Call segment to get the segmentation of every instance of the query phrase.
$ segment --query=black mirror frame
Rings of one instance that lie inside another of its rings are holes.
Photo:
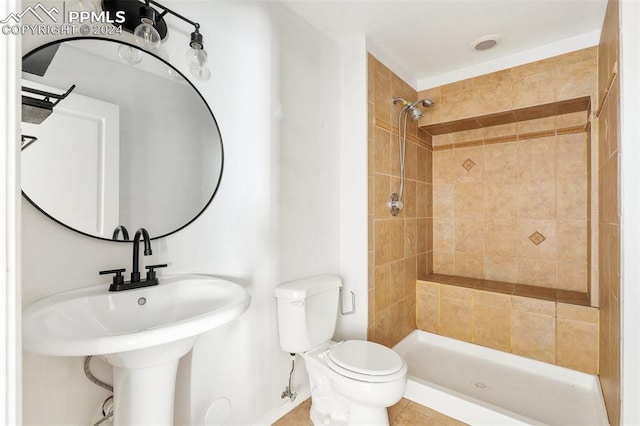
[[[220,142],[220,173],[218,177],[217,183],[210,198],[196,215],[181,226],[169,232],[155,236],[151,236],[150,240],[154,240],[166,237],[179,231],[188,226],[201,216],[211,203],[217,192],[221,184],[224,168],[224,147],[222,135],[217,121],[208,103],[201,93],[189,79],[181,72],[167,61],[155,54],[130,43],[110,38],[82,36],[78,37],[63,38],[52,41],[37,47],[24,55],[22,61],[42,50],[57,44],[61,44],[67,42],[81,40],[97,40],[115,43],[132,47],[152,56],[156,59],[162,62],[180,75],[191,87],[195,91],[206,107],[218,131]],[[131,243],[131,240],[116,240],[109,238],[90,234],[79,230],[55,218],[38,206],[25,192],[21,190],[22,196],[33,206],[44,215],[58,224],[77,233],[96,239],[106,241]]]

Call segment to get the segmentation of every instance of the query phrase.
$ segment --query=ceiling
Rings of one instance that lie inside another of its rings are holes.
[[[282,0],[285,5],[312,25],[335,40],[340,41],[357,36],[366,35],[367,49],[402,78],[419,90],[529,62],[597,44],[608,0],[302,0]],[[502,37],[502,42],[492,49],[481,52],[473,51],[470,47],[473,41],[488,34],[496,34]]]

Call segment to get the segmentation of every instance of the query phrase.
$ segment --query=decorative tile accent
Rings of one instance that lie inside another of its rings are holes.
[[[528,237],[530,241],[536,245],[538,245],[545,241],[547,239],[542,234],[537,231],[536,231]]]
[[[470,159],[466,159],[462,164],[462,167],[468,171],[469,171],[477,164]]]

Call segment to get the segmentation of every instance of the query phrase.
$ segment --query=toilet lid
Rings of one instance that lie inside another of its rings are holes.
[[[337,345],[329,351],[329,357],[334,363],[343,368],[357,373],[374,376],[378,376],[389,375],[398,372],[404,365],[402,358],[394,351],[382,345],[368,341],[350,340]]]

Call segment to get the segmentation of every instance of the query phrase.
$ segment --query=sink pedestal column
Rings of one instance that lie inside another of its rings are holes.
[[[113,366],[114,388],[114,413],[113,422],[114,426],[133,425],[146,425],[169,426],[173,425],[174,392],[177,369],[180,360],[176,359],[168,363],[152,367],[131,369]]]
[[[120,353],[103,355],[107,362],[113,366],[114,392],[114,426],[148,425],[159,426],[173,426],[173,418],[175,383],[179,359],[191,350],[197,336],[166,344],[143,349]]]

